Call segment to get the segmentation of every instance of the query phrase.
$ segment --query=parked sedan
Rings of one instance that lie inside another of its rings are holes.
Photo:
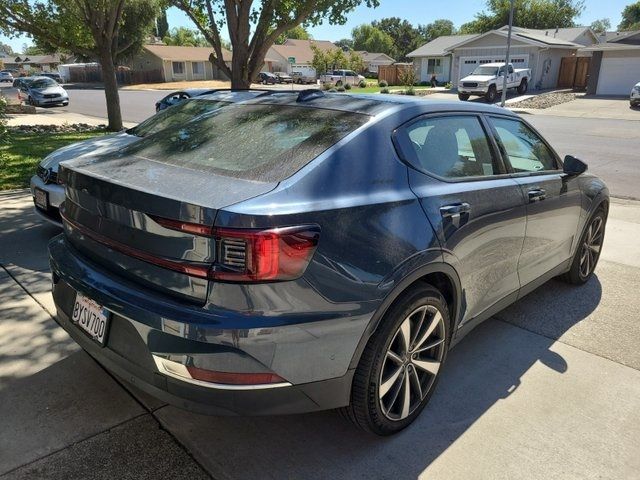
[[[61,84],[63,83],[63,79],[61,75],[59,73],[55,72],[45,72],[40,74],[42,76],[50,78],[56,81],[57,83]]]
[[[632,107],[636,107],[640,106],[640,82],[633,87],[633,88],[630,95],[630,103]]]
[[[273,73],[267,72],[260,72],[257,79],[258,82],[264,84],[262,85],[274,84],[278,83],[278,79]]]
[[[485,105],[360,95],[328,94],[309,89],[298,94],[281,92],[240,103],[147,137],[112,154],[64,162],[61,169],[67,194],[62,214],[65,232],[49,244],[57,322],[105,368],[163,401],[200,412],[218,414],[284,414],[342,407],[358,426],[382,436],[397,432],[413,422],[430,399],[451,347],[479,323],[557,275],[577,286],[591,279],[602,247],[609,203],[608,190],[602,181],[586,172],[586,165],[571,156],[562,161],[548,143],[524,120],[507,110]]]
[[[293,79],[290,75],[285,72],[274,72],[274,74],[278,80],[278,83],[293,83]]]
[[[67,93],[64,88],[59,85],[55,80],[47,77],[40,76],[38,77],[32,77],[30,81],[24,83],[24,87],[20,87],[26,93],[26,101],[29,105],[45,107],[58,105],[67,106],[69,103],[69,98]]]
[[[156,112],[158,112],[182,102],[190,98],[193,98],[201,95],[205,95],[216,91],[216,89],[195,88],[173,92],[159,100],[155,105]]]
[[[38,166],[36,173],[31,179],[30,184],[36,212],[40,217],[56,225],[61,226],[60,206],[64,200],[65,191],[58,175],[59,165],[62,161],[83,157],[96,157],[115,150],[150,135],[172,126],[180,126],[193,119],[227,105],[265,94],[265,92],[257,90],[247,91],[237,91],[219,90],[209,95],[201,96],[185,101],[170,110],[164,110],[132,128],[127,130],[109,135],[97,137],[72,144],[57,150],[43,159]]]
[[[4,71],[0,71],[0,82],[6,82],[13,83],[14,79],[14,78],[11,72],[6,70]]]

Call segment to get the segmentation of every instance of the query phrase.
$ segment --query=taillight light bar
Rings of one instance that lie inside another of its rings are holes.
[[[315,225],[293,226],[260,230],[256,229],[242,229],[222,228],[152,216],[151,218],[164,228],[214,238],[217,246],[216,262],[207,273],[206,278],[214,280],[234,282],[254,282],[292,280],[300,277],[306,269],[314,253],[318,243],[320,232],[319,226]]]

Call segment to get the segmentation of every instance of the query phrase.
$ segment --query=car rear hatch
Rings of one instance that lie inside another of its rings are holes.
[[[164,130],[107,155],[81,158],[61,164],[60,176],[66,187],[66,198],[62,212],[65,233],[70,243],[85,256],[118,274],[165,293],[198,303],[205,303],[212,270],[218,260],[224,260],[223,266],[235,267],[242,264],[245,244],[227,238],[225,242],[216,240],[214,225],[218,209],[265,193],[371,117],[361,114],[279,105],[235,105],[220,109],[191,122]]]

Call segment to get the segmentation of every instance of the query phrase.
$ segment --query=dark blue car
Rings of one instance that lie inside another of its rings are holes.
[[[162,400],[187,409],[214,414],[281,414],[340,408],[359,426],[380,435],[395,433],[412,422],[429,400],[449,349],[472,328],[553,277],[561,276],[572,284],[584,284],[594,272],[602,245],[609,203],[607,187],[572,156],[563,161],[532,127],[510,111],[486,105],[419,100],[405,97],[304,93],[276,93],[222,108],[190,122],[147,137],[112,154],[62,163],[62,175],[67,194],[62,213],[64,232],[49,244],[58,323],[88,352],[113,373]]]

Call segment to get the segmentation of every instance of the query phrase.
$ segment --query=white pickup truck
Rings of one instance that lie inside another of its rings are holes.
[[[505,63],[488,63],[480,66],[475,69],[472,74],[465,77],[460,80],[458,86],[458,96],[460,100],[465,101],[472,95],[484,96],[488,103],[494,103],[498,95],[503,90],[503,77],[505,69]],[[531,69],[514,69],[512,64],[508,64],[507,89],[516,88],[519,94],[526,93],[531,76]]]
[[[358,85],[361,81],[366,79],[362,76],[351,70],[334,70],[330,73],[327,73],[320,76],[320,80],[321,84],[329,84],[338,86],[346,84],[350,84],[354,86]]]

